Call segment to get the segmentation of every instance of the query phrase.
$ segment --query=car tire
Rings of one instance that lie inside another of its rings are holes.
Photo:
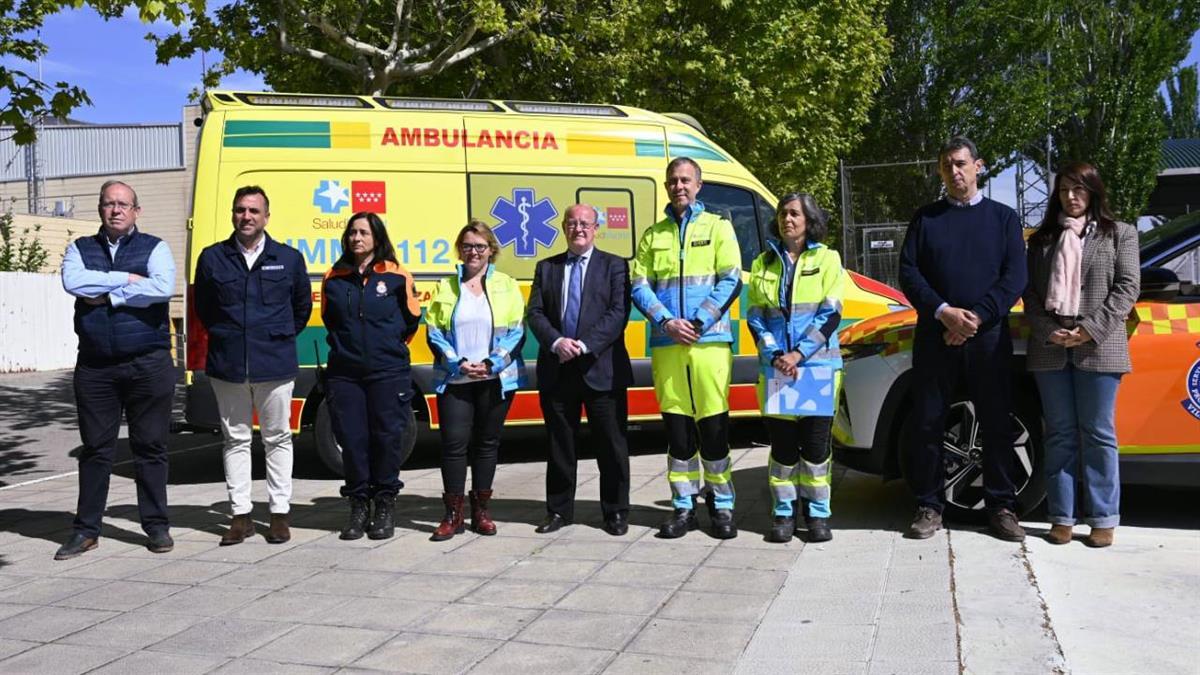
[[[944,514],[951,519],[982,522],[986,517],[982,487],[982,450],[978,441],[979,424],[974,417],[974,406],[967,398],[961,397],[951,403],[944,434],[945,448],[943,456],[945,467],[943,494],[945,501]],[[1013,467],[1013,478],[1016,490],[1018,516],[1028,513],[1041,503],[1045,496],[1045,479],[1042,465],[1044,453],[1041,415],[1037,407],[1029,402],[1016,405],[1011,418],[1013,425],[1015,461]],[[916,445],[916,415],[908,414],[902,424],[899,437],[901,448],[901,471],[908,472],[908,454]]]
[[[329,405],[326,399],[322,398],[317,411],[314,425],[315,443],[318,455],[324,465],[332,472],[338,476],[344,476],[344,470],[342,456],[342,450],[335,437]],[[410,405],[404,432],[400,442],[401,460],[401,466],[408,459],[414,449],[418,434],[417,424],[414,411]]]

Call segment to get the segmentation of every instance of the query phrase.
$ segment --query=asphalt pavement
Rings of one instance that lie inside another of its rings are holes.
[[[71,561],[54,562],[51,555],[69,533],[77,488],[73,453],[78,449],[69,371],[37,374],[0,375],[0,672],[220,672],[609,673],[1200,673],[1200,490],[1127,488],[1115,546],[1105,550],[1050,545],[1039,537],[1047,527],[1032,513],[1024,545],[996,541],[972,525],[954,524],[928,541],[901,538],[912,509],[903,485],[838,468],[833,489],[834,541],[818,545],[766,543],[770,499],[766,487],[767,449],[755,444],[757,429],[743,429],[733,453],[740,533],[734,540],[716,541],[702,530],[669,542],[653,536],[670,509],[661,437],[650,432],[634,434],[631,532],[617,539],[599,530],[598,479],[594,461],[580,462],[579,523],[547,536],[533,533],[543,515],[544,437],[528,430],[505,438],[495,488],[496,537],[465,534],[440,544],[427,540],[441,513],[437,446],[424,445],[404,469],[397,536],[391,540],[343,542],[336,537],[346,512],[336,481],[314,457],[309,439],[298,439],[292,542],[270,546],[261,537],[233,547],[216,545],[228,519],[218,436],[191,433],[172,436],[170,500],[176,548],[171,554],[150,554],[138,524],[131,463],[121,461],[115,470],[100,548]],[[256,452],[254,494],[261,531],[267,518],[261,452]]]

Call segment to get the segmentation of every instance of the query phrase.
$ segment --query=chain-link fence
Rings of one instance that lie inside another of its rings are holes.
[[[920,160],[908,162],[852,165],[842,163],[840,167],[843,259],[847,268],[892,286],[898,286],[898,258],[907,225],[916,209],[936,196],[940,188],[936,160]]]

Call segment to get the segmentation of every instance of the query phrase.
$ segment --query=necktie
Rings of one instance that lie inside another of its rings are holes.
[[[582,291],[582,278],[583,256],[573,256],[568,259],[568,263],[571,267],[569,280],[566,306],[563,315],[563,333],[565,337],[575,338],[577,334]]]

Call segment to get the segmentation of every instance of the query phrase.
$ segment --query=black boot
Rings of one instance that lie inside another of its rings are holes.
[[[766,540],[775,543],[786,543],[792,539],[795,526],[795,519],[791,516],[775,516],[771,528],[767,534]]]
[[[672,516],[660,525],[659,537],[668,539],[679,538],[683,536],[689,531],[696,530],[699,526],[693,509],[676,508]]]
[[[711,491],[705,497],[706,506],[710,520],[711,533],[714,538],[723,539],[731,539],[737,537],[737,530],[733,520],[732,510],[726,509],[717,509],[715,505],[715,500]]]
[[[363,537],[369,518],[369,503],[367,499],[360,497],[349,497],[350,510],[349,519],[345,527],[340,534],[340,539],[345,540],[354,540]]]
[[[807,532],[807,541],[810,543],[818,543],[832,540],[832,533],[828,523],[828,519],[816,517],[805,517]]]
[[[377,495],[374,500],[374,513],[368,533],[368,537],[374,540],[391,538],[394,534],[394,515],[395,495]]]

